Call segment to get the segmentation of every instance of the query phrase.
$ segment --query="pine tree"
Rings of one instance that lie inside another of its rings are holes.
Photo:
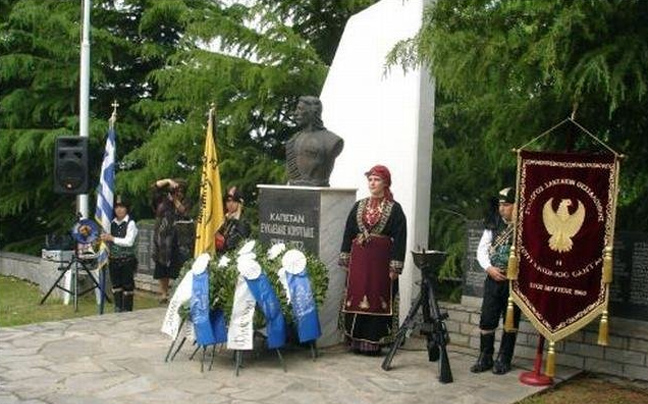
[[[173,176],[189,178],[191,196],[196,198],[207,112],[212,102],[216,107],[216,133],[221,175],[225,188],[234,184],[245,193],[249,208],[255,204],[256,185],[263,183],[285,183],[284,156],[284,141],[297,130],[291,116],[299,96],[319,94],[346,21],[351,15],[376,1],[332,2],[313,1],[267,1],[227,4],[212,2],[200,8],[186,2],[172,2],[183,23],[184,35],[175,53],[168,58],[166,66],[151,73],[148,79],[160,88],[160,99],[143,99],[137,106],[138,111],[154,120],[152,133],[148,141],[128,156],[129,163],[138,168],[123,173],[133,193],[141,193],[155,178]],[[169,6],[164,0],[144,14],[157,13],[156,8]]]
[[[416,37],[403,42],[392,54],[392,60],[398,60],[406,65],[421,63],[429,66],[436,80],[438,91],[433,172],[432,230],[434,239],[459,252],[446,268],[458,270],[465,237],[456,215],[445,215],[443,210],[453,210],[468,218],[479,218],[489,198],[496,190],[514,182],[515,158],[509,149],[522,145],[575,112],[575,119],[616,150],[630,156],[623,162],[617,227],[622,229],[645,230],[648,225],[648,207],[644,202],[648,196],[648,174],[642,164],[648,153],[646,106],[648,75],[648,3],[637,0],[593,1],[544,1],[540,2],[471,0],[438,0],[427,7],[422,28]],[[549,139],[555,142],[544,145],[565,150],[566,133]],[[574,145],[576,149],[592,149],[592,143],[578,138]]]
[[[37,252],[44,233],[68,230],[75,220],[74,197],[53,194],[54,143],[58,135],[74,135],[78,133],[78,97],[81,2],[22,0],[2,2],[0,49],[0,173],[0,246],[23,239],[16,247],[32,245]],[[98,173],[112,100],[118,99],[121,105],[118,127],[118,155],[141,144],[150,121],[130,108],[131,104],[154,96],[158,90],[145,80],[148,72],[163,65],[179,34],[165,36],[164,28],[151,25],[148,31],[140,29],[142,12],[152,1],[93,1],[91,40],[90,165],[92,186],[98,183]]]
[[[189,196],[196,199],[207,111],[212,102],[217,106],[217,139],[224,185],[237,184],[253,202],[257,183],[284,183],[283,143],[295,130],[291,115],[299,95],[318,94],[347,18],[376,1],[372,0],[334,1],[309,0],[301,2],[260,0],[243,4],[210,0],[94,0],[91,21],[91,185],[96,183],[112,100],[119,101],[117,126],[117,192],[130,195],[137,218],[151,217],[147,188],[158,177],[185,177],[190,181]],[[78,134],[78,106],[80,3],[63,0],[0,0],[0,172],[0,247],[29,238],[24,243],[38,247],[43,233],[69,228],[74,220],[73,198],[53,194],[53,150],[56,136]]]

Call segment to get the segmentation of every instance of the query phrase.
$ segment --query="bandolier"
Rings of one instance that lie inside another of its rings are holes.
[[[512,223],[507,223],[503,221],[499,221],[496,229],[494,232],[493,241],[489,249],[489,255],[492,265],[501,269],[505,274],[508,263],[510,248],[512,244],[513,230],[514,228]]]

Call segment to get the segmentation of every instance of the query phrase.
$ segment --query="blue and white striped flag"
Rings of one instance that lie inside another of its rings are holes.
[[[97,201],[95,215],[95,220],[102,228],[103,232],[110,233],[111,222],[113,218],[114,185],[115,171],[115,156],[116,144],[115,140],[116,136],[113,125],[109,129],[103,159],[99,184],[96,191],[97,197]],[[100,271],[108,263],[108,249],[105,243],[101,241],[97,262],[97,267]]]
[[[101,227],[103,232],[110,233],[111,222],[113,218],[114,189],[115,169],[116,141],[116,136],[113,124],[111,124],[109,128],[101,170],[100,180],[96,190],[97,198],[95,214],[95,220]],[[99,314],[103,314],[104,309],[105,287],[105,267],[108,263],[109,253],[108,247],[103,240],[100,244],[97,260],[97,269],[99,273],[99,283],[100,287],[96,290],[97,299],[99,307]]]

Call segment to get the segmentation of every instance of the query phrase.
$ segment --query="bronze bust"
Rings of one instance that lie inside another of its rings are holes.
[[[343,139],[326,129],[323,124],[321,116],[322,110],[322,104],[318,97],[311,96],[301,96],[295,111],[295,120],[301,130],[291,137],[286,144],[286,164],[289,185],[329,187],[329,178],[334,166],[335,159],[341,152],[344,146]]]

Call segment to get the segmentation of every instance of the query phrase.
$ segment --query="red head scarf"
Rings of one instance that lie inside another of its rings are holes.
[[[368,177],[371,175],[377,176],[381,178],[385,184],[384,193],[385,199],[390,200],[388,201],[393,201],[393,195],[390,190],[391,182],[391,176],[390,172],[388,168],[382,165],[376,165],[364,174]]]

